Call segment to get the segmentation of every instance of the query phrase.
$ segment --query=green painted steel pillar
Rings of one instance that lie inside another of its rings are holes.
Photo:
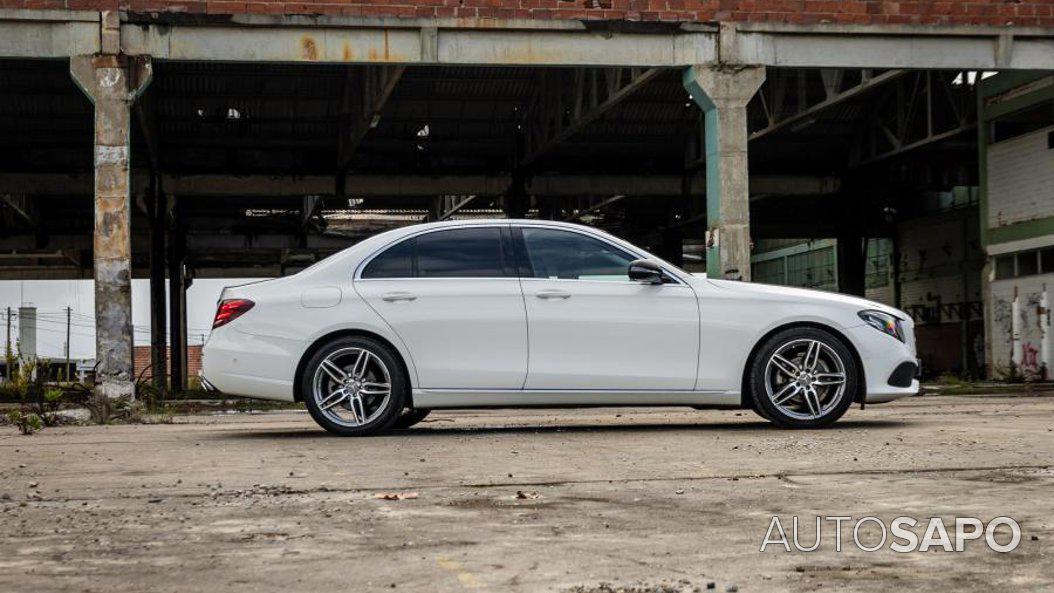
[[[686,69],[683,76],[684,87],[704,112],[707,222],[707,271],[709,278],[750,280],[750,232],[747,104],[765,80],[765,70],[763,66],[698,65]]]

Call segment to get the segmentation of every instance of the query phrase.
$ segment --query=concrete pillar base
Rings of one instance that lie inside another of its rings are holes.
[[[704,112],[706,168],[706,195],[708,228],[707,271],[709,277],[742,280],[750,280],[750,233],[747,117],[746,106],[765,80],[765,68],[760,66],[741,66],[716,65],[712,66],[694,66],[686,70],[683,77],[683,85]]]
[[[135,383],[131,380],[120,380],[108,378],[96,383],[95,388],[95,394],[100,397],[103,397],[109,400],[122,399],[122,398],[133,399],[135,394]]]

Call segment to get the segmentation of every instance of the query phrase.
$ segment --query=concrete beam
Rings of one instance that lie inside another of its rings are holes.
[[[462,25],[448,29],[430,25],[417,28],[365,25],[346,27],[327,25],[339,21],[325,20],[309,26],[278,20],[262,26],[194,26],[141,23],[124,25],[121,32],[123,51],[130,55],[150,55],[158,59],[216,61],[420,64],[598,66],[667,66],[714,60],[715,34],[708,32],[674,32],[643,34],[580,30],[478,29]]]
[[[93,54],[100,52],[100,12],[90,11],[0,9],[0,58],[67,58],[71,56]]]
[[[110,55],[78,56],[71,59],[70,68],[73,79],[94,104],[95,118],[94,157],[94,194],[95,208],[94,239],[95,303],[97,324],[96,341],[99,363],[97,368],[96,393],[101,398],[134,398],[132,310],[131,303],[130,134],[130,107],[152,78],[152,68],[149,59],[126,60],[122,57]]]
[[[1048,29],[1018,31],[1012,28],[935,27],[931,29],[911,27],[898,31],[899,27],[818,27],[752,26],[739,26],[732,45],[735,63],[754,64],[782,67],[877,68],[997,70],[1020,69],[1054,69],[1054,32]]]
[[[737,32],[720,41],[714,27],[683,23],[679,28],[647,32],[624,32],[587,27],[581,22],[554,23],[536,20],[509,21],[481,19],[357,19],[353,18],[235,15],[224,25],[194,25],[152,21],[141,17],[122,27],[122,47],[128,55],[147,54],[161,59],[293,62],[570,66],[685,66],[720,62],[795,67],[978,69],[1054,69],[1054,31],[1039,28],[855,26],[829,25],[732,25]]]
[[[934,26],[743,23],[731,25],[736,32],[719,41],[715,26],[689,23],[647,30],[632,23],[589,23],[572,20],[462,18],[458,19],[333,17],[297,15],[225,15],[221,21],[196,17],[182,18],[131,13],[123,16],[119,36],[120,49],[127,55],[149,55],[160,60],[420,64],[679,67],[719,62],[794,67],[962,69],[991,70],[1025,69],[1054,70],[1054,32],[1050,28],[963,26]],[[0,9],[0,57],[55,58],[111,51],[102,45],[117,41],[118,35],[102,35],[100,13],[87,11]]]

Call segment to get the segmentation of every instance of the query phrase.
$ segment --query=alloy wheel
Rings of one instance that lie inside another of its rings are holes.
[[[385,411],[391,397],[391,376],[387,367],[380,357],[364,348],[349,347],[336,350],[325,357],[317,367],[312,380],[312,396],[320,412],[333,422],[346,427],[359,427],[374,421]]]
[[[838,405],[844,393],[846,384],[846,367],[842,359],[835,350],[823,342],[815,339],[796,339],[783,344],[770,356],[765,369],[765,386],[767,395],[772,404],[782,413],[792,418],[802,420],[813,420],[821,418]]]

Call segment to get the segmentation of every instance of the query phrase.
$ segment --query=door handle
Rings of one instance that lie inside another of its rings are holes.
[[[412,301],[418,299],[415,294],[407,292],[390,292],[382,295],[382,300],[387,302],[408,301]]]
[[[536,293],[536,298],[547,299],[566,299],[571,297],[571,293],[560,290],[548,289],[546,290],[541,290]]]

